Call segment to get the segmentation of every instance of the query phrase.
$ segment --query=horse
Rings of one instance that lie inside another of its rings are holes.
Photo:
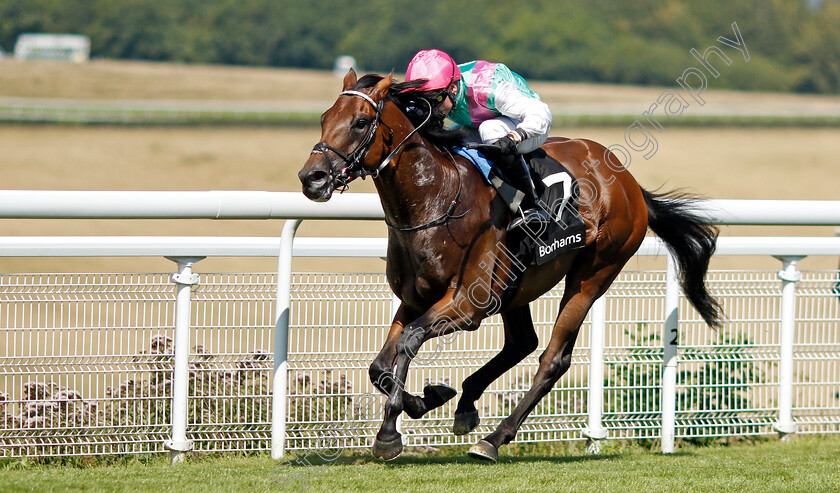
[[[541,149],[562,164],[579,180],[590,178],[578,189],[577,206],[586,228],[584,247],[560,254],[543,265],[515,269],[516,260],[509,253],[507,225],[512,213],[493,187],[487,186],[477,168],[422,128],[431,116],[433,102],[407,101],[411,93],[391,75],[369,74],[359,79],[352,68],[343,79],[343,89],[334,103],[321,117],[321,138],[298,174],[304,195],[312,201],[328,201],[336,190],[343,191],[354,178],[372,176],[384,211],[388,232],[386,275],[390,286],[400,301],[383,346],[369,368],[372,384],[386,396],[383,421],[372,446],[373,455],[386,461],[398,457],[403,447],[396,419],[404,411],[415,420],[457,395],[456,389],[442,385],[426,385],[423,397],[404,391],[409,364],[425,341],[454,332],[478,330],[482,319],[499,312],[504,325],[504,342],[501,352],[463,381],[452,431],[460,435],[473,431],[481,421],[475,403],[492,382],[536,350],[539,343],[528,305],[565,278],[565,286],[556,319],[531,386],[507,418],[468,451],[472,458],[497,461],[499,447],[510,442],[530,412],[569,368],[576,337],[591,306],[604,293],[640,245],[648,228],[660,237],[677,260],[682,290],[709,326],[719,327],[723,316],[720,304],[709,294],[704,280],[716,243],[718,230],[692,208],[692,198],[679,190],[660,194],[644,190],[604,145],[585,139],[550,138]],[[428,117],[418,124],[417,106]]]

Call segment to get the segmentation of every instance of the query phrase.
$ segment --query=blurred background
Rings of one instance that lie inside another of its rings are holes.
[[[363,0],[302,2],[286,0],[0,0],[0,46],[10,51],[21,33],[71,33],[89,36],[92,58],[331,69],[337,56],[351,54],[361,66],[377,72],[402,71],[413,53],[422,48],[437,47],[450,53],[456,60],[488,59],[506,62],[527,78],[569,81],[667,85],[685,68],[688,49],[701,47],[731,33],[731,22],[737,21],[751,55],[750,65],[733,67],[715,81],[718,88],[834,93],[840,91],[840,5],[834,0],[748,0],[736,2],[721,0],[632,0],[577,0],[562,2],[535,0],[514,4],[497,0],[449,1]]]

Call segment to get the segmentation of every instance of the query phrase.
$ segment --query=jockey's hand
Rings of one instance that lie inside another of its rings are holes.
[[[493,143],[471,143],[467,144],[467,148],[475,149],[482,153],[485,157],[504,170],[508,168],[515,162],[517,153],[516,143],[510,137],[506,136]]]
[[[506,136],[492,143],[470,143],[465,147],[472,149],[476,149],[492,160],[504,157],[516,156],[517,152],[517,144],[510,136]]]
[[[493,144],[499,148],[499,154],[506,156],[514,156],[517,152],[517,143],[509,136],[505,136],[500,139]]]

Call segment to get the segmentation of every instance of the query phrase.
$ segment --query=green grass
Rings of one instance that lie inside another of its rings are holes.
[[[706,115],[700,114],[698,115],[684,115],[667,121],[667,126],[696,127],[754,127],[758,128],[787,127],[840,127],[840,116],[828,115],[824,116],[818,115],[742,115],[734,114]],[[552,125],[558,127],[592,127],[611,126],[626,127],[643,118],[641,114],[617,115],[573,115],[555,114]]]
[[[271,126],[316,127],[320,125],[321,111],[252,111],[231,109],[166,111],[136,107],[121,108],[45,106],[32,107],[20,106],[5,106],[0,103],[0,123],[26,123],[84,125],[174,125]],[[832,115],[724,115],[686,115],[668,121],[668,126],[705,127],[840,127],[840,116]],[[629,126],[641,118],[641,114],[573,115],[554,114],[553,124],[557,127],[572,127]]]
[[[677,454],[667,455],[608,442],[598,456],[585,454],[579,444],[504,447],[498,464],[478,463],[449,451],[407,454],[388,464],[374,460],[368,453],[356,452],[326,463],[313,454],[308,458],[311,465],[294,465],[295,459],[290,455],[288,465],[266,457],[238,458],[197,458],[176,466],[169,465],[165,457],[121,460],[108,465],[91,465],[85,460],[71,459],[62,465],[36,465],[8,461],[0,475],[0,492],[32,491],[286,491],[333,492],[347,491],[438,492],[462,491],[479,492],[558,492],[562,491],[635,492],[818,492],[840,491],[840,436],[801,437],[789,443],[772,440],[756,444],[704,447],[681,446]],[[282,488],[272,481],[272,475],[280,482],[289,481]]]
[[[244,125],[287,126],[298,127],[302,126],[317,127],[320,123],[320,112],[294,111],[267,111],[261,112],[241,110],[200,110],[166,111],[153,109],[145,110],[141,108],[105,108],[23,107],[11,107],[0,105],[0,123],[19,123],[85,125],[207,125],[232,126]]]

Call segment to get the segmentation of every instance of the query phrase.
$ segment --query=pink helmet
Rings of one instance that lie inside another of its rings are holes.
[[[410,81],[420,79],[429,79],[426,83],[419,88],[422,90],[439,90],[447,88],[453,82],[461,79],[461,73],[457,65],[449,55],[442,51],[435,49],[419,51],[412,59],[409,64],[406,73],[406,81]]]

